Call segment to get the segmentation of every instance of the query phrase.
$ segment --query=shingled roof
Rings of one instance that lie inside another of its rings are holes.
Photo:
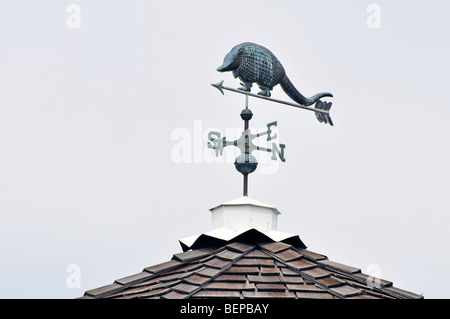
[[[325,255],[309,251],[299,236],[276,231],[277,216],[281,213],[275,208],[252,199],[245,197],[211,208],[214,230],[201,235],[193,236],[179,240],[184,252],[173,255],[171,260],[160,264],[148,267],[136,274],[115,280],[112,284],[87,291],[82,298],[147,299],[236,298],[240,299],[255,298],[330,299],[419,299],[423,296],[397,288],[389,281],[363,274],[360,269],[329,260]]]
[[[419,299],[423,296],[394,287],[391,281],[371,277],[362,273],[360,269],[332,261],[325,256],[306,249],[299,249],[281,242],[258,243],[233,242],[223,246],[198,249],[177,254],[169,261],[146,268],[140,273],[116,280],[113,284],[87,291],[82,298],[102,298],[125,299],[141,298],[160,299],[229,298],[243,299],[248,298],[338,299]]]

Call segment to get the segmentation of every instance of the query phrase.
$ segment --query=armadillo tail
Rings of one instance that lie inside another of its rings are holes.
[[[280,84],[284,92],[293,100],[301,105],[305,106],[309,106],[317,102],[320,98],[325,97],[332,97],[334,96],[330,93],[324,92],[323,93],[319,93],[309,98],[302,95],[294,86],[287,76],[283,76],[285,77],[280,81]]]

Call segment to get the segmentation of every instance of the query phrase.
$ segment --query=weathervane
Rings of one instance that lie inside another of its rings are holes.
[[[236,158],[235,167],[244,176],[244,196],[248,196],[248,174],[254,172],[258,164],[256,158],[251,154],[254,150],[272,152],[272,160],[277,160],[277,156],[284,162],[284,153],[285,145],[272,143],[272,148],[257,147],[252,141],[256,138],[267,135],[267,142],[277,138],[272,134],[271,128],[277,125],[277,121],[267,124],[267,131],[256,134],[250,133],[249,122],[253,115],[252,111],[248,107],[248,97],[250,96],[315,112],[316,118],[322,123],[333,125],[330,115],[331,102],[323,102],[319,99],[326,97],[334,97],[330,92],[319,93],[309,98],[304,96],[296,89],[287,76],[283,67],[276,57],[265,47],[252,43],[246,42],[236,46],[225,56],[223,64],[216,70],[220,72],[232,71],[234,78],[240,78],[242,87],[235,89],[223,86],[223,81],[212,85],[224,95],[224,90],[246,95],[246,103],[245,108],[240,114],[244,124],[244,130],[240,138],[234,141],[228,141],[218,132],[213,131],[208,133],[208,147],[214,149],[217,156],[222,155],[224,146],[236,146],[241,150],[241,154]],[[295,103],[288,102],[271,98],[271,91],[278,83],[283,90]],[[257,83],[261,90],[257,95],[250,92],[253,83]],[[315,104],[314,108],[308,106]]]

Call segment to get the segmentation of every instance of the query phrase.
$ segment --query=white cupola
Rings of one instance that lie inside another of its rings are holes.
[[[277,231],[277,218],[280,213],[276,208],[258,201],[246,196],[244,196],[222,204],[210,209],[213,229],[225,228],[234,231],[253,228],[262,232],[273,231]]]

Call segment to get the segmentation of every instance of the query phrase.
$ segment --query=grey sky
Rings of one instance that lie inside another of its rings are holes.
[[[209,208],[241,196],[242,180],[231,163],[209,163],[205,140],[194,139],[196,128],[203,136],[209,127],[224,131],[242,126],[239,114],[244,105],[243,96],[227,93],[223,96],[208,84],[224,80],[227,86],[238,87],[238,80],[215,71],[233,46],[247,40],[266,46],[279,58],[294,85],[307,96],[326,90],[334,93],[332,112],[334,127],[319,124],[311,112],[250,99],[255,129],[278,120],[279,142],[286,144],[286,162],[279,164],[276,174],[263,174],[260,169],[250,176],[250,196],[280,209],[278,230],[298,234],[309,249],[327,255],[330,259],[366,270],[376,264],[383,279],[392,280],[395,286],[432,298],[449,298],[449,254],[450,190],[449,103],[445,97],[450,81],[449,2],[443,1],[224,1],[8,1],[0,2],[0,260],[0,298],[75,298],[89,290],[141,271],[144,267],[169,260],[174,253],[180,252],[179,239],[211,230]],[[191,163],[174,163],[173,148],[180,141],[171,139],[174,131],[182,129],[191,133]],[[381,10],[381,28],[367,27],[367,6],[374,2]],[[79,265],[81,288],[67,288],[67,266]],[[80,6],[81,28],[67,27],[68,5]],[[273,98],[288,99],[278,86],[273,92]],[[194,152],[202,152],[201,160],[195,160]]]

